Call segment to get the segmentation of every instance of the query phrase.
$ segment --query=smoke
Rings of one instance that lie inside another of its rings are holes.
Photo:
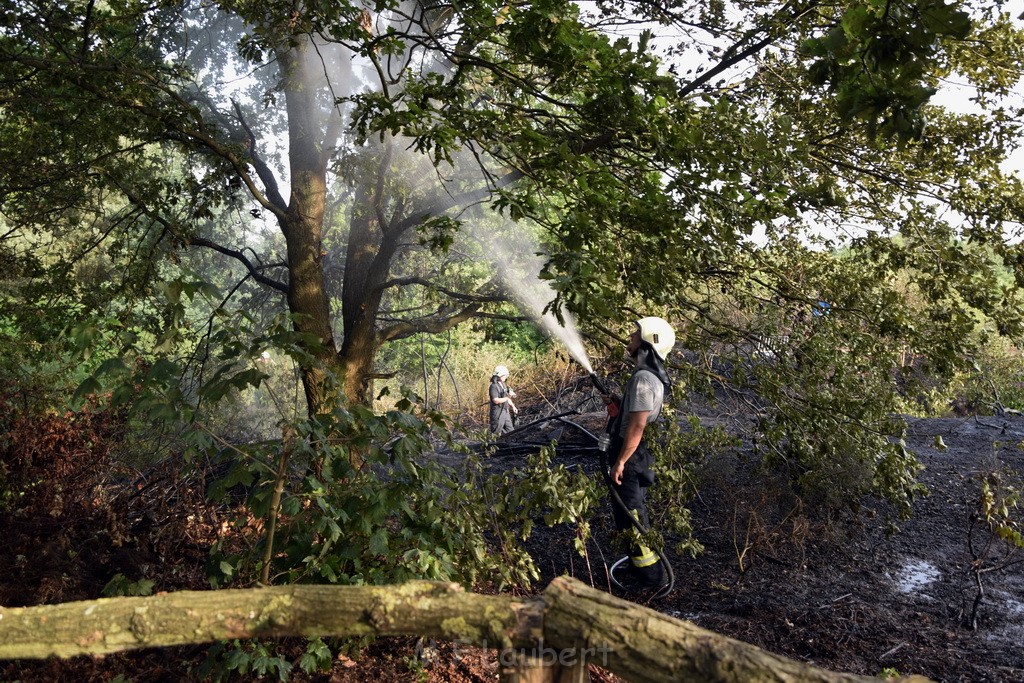
[[[515,274],[511,273],[507,267],[499,263],[498,268],[503,278],[504,283],[522,310],[533,319],[535,323],[553,337],[562,342],[570,356],[589,373],[593,373],[579,332],[572,314],[567,310],[560,310],[561,321],[548,307],[555,300],[555,293],[548,283],[540,278],[543,261],[541,254],[531,254],[531,258],[523,258]],[[522,278],[517,273],[524,273]]]
[[[447,205],[447,214],[459,221],[461,233],[478,244],[480,253],[492,263],[503,285],[522,312],[551,337],[561,342],[571,357],[589,373],[593,371],[574,318],[568,310],[560,309],[557,314],[551,309],[557,294],[548,281],[541,277],[546,258],[529,226],[505,219],[487,206],[487,193],[478,192],[487,184],[485,178],[500,176],[501,164],[494,163],[492,168],[485,167],[494,161],[484,152],[465,148],[453,155],[450,162],[434,165],[426,155],[414,153],[410,140],[408,145],[397,145],[401,152],[391,160],[391,170],[409,190],[423,197],[433,197],[438,207]],[[467,206],[465,197],[476,197]],[[399,137],[394,142],[403,142]]]

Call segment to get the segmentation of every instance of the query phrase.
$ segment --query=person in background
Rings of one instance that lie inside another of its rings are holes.
[[[512,400],[517,394],[505,383],[510,373],[505,365],[498,365],[495,369],[490,381],[489,394],[489,399],[490,412],[489,416],[490,432],[496,434],[501,435],[514,430],[513,417],[518,411]]]
[[[647,317],[637,320],[626,349],[635,362],[634,371],[626,385],[620,406],[609,406],[609,415],[614,418],[610,426],[611,443],[609,447],[610,485],[624,505],[618,505],[614,500],[612,507],[616,530],[621,532],[634,527],[630,515],[648,529],[649,521],[645,505],[646,489],[654,483],[654,457],[646,445],[647,427],[658,419],[666,396],[671,390],[671,382],[665,367],[665,360],[675,343],[675,332],[668,322],[658,317]],[[631,583],[639,587],[655,587],[665,584],[667,577],[658,554],[641,543],[630,547],[630,567]]]

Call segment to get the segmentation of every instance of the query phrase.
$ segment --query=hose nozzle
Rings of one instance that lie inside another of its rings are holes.
[[[605,385],[596,373],[590,373],[589,377],[597,390],[600,393],[607,396],[609,392],[608,391]]]

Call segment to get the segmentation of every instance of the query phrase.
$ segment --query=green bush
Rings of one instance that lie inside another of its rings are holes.
[[[209,561],[213,585],[252,582],[261,572],[269,524],[252,524],[252,519],[265,520],[270,515],[282,457],[288,457],[270,575],[272,582],[308,581],[353,584],[397,583],[412,579],[453,580],[467,585],[526,586],[540,576],[524,545],[537,519],[549,524],[582,524],[598,497],[591,478],[551,464],[550,454],[543,451],[529,458],[522,466],[496,474],[486,474],[481,455],[455,448],[442,414],[420,412],[409,395],[381,416],[359,405],[338,411],[330,421],[297,424],[291,445],[257,445],[216,449],[215,460],[224,473],[210,491],[223,500],[243,496],[231,532],[214,550]],[[448,451],[438,458],[434,452],[446,443]],[[363,466],[352,466],[357,457]]]
[[[690,505],[697,495],[708,463],[738,445],[737,439],[718,427],[710,429],[703,427],[697,417],[690,417],[686,422],[688,428],[684,428],[673,408],[666,405],[662,419],[663,430],[657,438],[650,441],[652,451],[655,455],[658,484],[650,490],[651,515],[658,518],[653,526],[677,537],[675,552],[695,556],[704,550],[693,531]]]

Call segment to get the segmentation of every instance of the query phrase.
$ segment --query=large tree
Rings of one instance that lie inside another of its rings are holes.
[[[330,411],[342,387],[350,399],[363,400],[380,344],[418,332],[440,332],[481,312],[496,299],[493,281],[466,278],[457,291],[403,268],[409,250],[449,245],[468,208],[481,203],[542,228],[552,252],[547,272],[565,304],[584,316],[616,316],[639,300],[693,322],[718,340],[744,335],[767,301],[781,312],[826,296],[837,300],[833,317],[888,343],[950,349],[968,322],[949,302],[967,298],[1015,330],[1014,292],[978,287],[978,276],[1000,265],[955,247],[962,236],[980,241],[1013,266],[1019,259],[1005,231],[1021,214],[1019,183],[999,169],[1017,134],[1017,117],[999,103],[1021,74],[1021,39],[997,1],[947,5],[940,0],[701,3],[472,2],[459,4],[261,1],[57,2],[5,1],[0,32],[0,181],[6,242],[13,250],[44,234],[87,247],[122,231],[150,250],[164,246],[214,249],[241,262],[252,279],[284,296],[303,347],[302,378],[310,415]],[[251,250],[259,245],[208,231],[209,219],[234,202],[256,218],[273,217],[287,247],[283,262]],[[929,324],[910,326],[892,312],[887,279],[909,264],[923,293],[943,306],[923,309]],[[439,303],[430,315],[381,322],[390,292],[424,286]],[[849,227],[858,258],[804,276],[808,241],[824,232],[826,247],[837,248]],[[928,104],[943,78],[968,80],[976,95],[977,114],[950,114]],[[325,236],[345,249],[341,292],[331,292]],[[729,318],[711,290],[749,312]],[[127,271],[140,278],[153,277],[152,257]]]

